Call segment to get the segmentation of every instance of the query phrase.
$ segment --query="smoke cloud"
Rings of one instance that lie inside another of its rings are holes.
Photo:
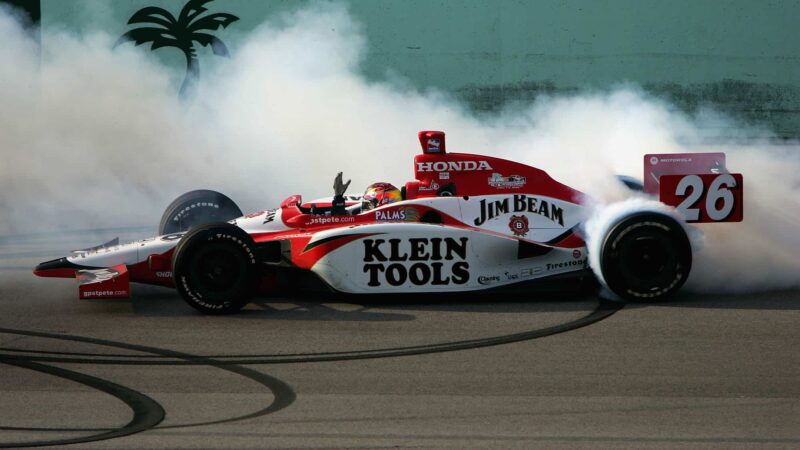
[[[341,170],[352,180],[352,194],[375,180],[400,184],[412,178],[412,159],[419,149],[415,131],[440,128],[448,133],[448,150],[481,153],[522,161],[548,171],[555,178],[591,195],[598,210],[632,196],[615,178],[616,173],[641,178],[643,153],[725,151],[730,170],[745,174],[745,222],[699,226],[704,236],[688,286],[695,291],[709,292],[788,288],[800,286],[800,239],[795,235],[800,221],[800,145],[739,139],[752,134],[747,126],[708,110],[689,115],[631,85],[568,96],[543,97],[531,104],[511,106],[492,116],[476,116],[455,98],[439,91],[415,89],[395,75],[380,81],[368,80],[359,70],[368,44],[359,26],[340,5],[318,5],[267,21],[233,49],[232,59],[203,74],[197,99],[182,105],[175,92],[182,76],[130,44],[111,50],[117,37],[97,31],[78,35],[43,29],[45,45],[40,58],[32,41],[14,18],[0,11],[0,60],[0,185],[0,236],[51,230],[156,225],[164,207],[176,196],[191,189],[208,188],[225,192],[245,210],[270,208],[292,193],[302,193],[307,199],[330,195],[334,175]]]

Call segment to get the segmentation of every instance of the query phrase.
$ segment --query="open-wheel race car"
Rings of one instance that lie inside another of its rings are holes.
[[[582,228],[591,213],[584,194],[551,178],[545,171],[520,163],[488,156],[446,152],[444,132],[426,131],[418,133],[423,152],[414,158],[414,180],[405,184],[392,201],[376,202],[375,196],[346,196],[340,173],[334,182],[334,197],[304,203],[300,195],[289,196],[276,208],[244,215],[231,199],[215,191],[200,190],[183,194],[167,208],[160,223],[159,236],[125,244],[115,240],[93,248],[73,251],[71,255],[39,264],[33,272],[40,277],[77,277],[81,298],[114,298],[130,296],[130,281],[172,287],[192,306],[205,313],[227,313],[239,310],[257,295],[318,289],[349,294],[438,294],[469,291],[535,290],[538,285],[556,282],[566,287],[596,277],[615,294],[626,300],[658,300],[670,297],[685,283],[692,266],[692,250],[685,222],[742,221],[742,177],[725,171],[724,153],[645,155],[645,184],[626,178],[628,186],[658,196],[662,202],[677,207],[675,215],[651,209],[628,213],[606,227],[595,256],[598,266],[591,270]]]

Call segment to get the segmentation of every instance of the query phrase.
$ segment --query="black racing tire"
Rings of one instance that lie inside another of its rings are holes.
[[[232,220],[243,215],[239,207],[229,198],[223,194],[212,190],[194,190],[185,193],[174,200],[165,210],[160,221],[158,233],[162,235],[186,231],[195,226],[215,222]]]
[[[613,226],[607,233],[601,248],[600,258],[601,270],[606,286],[617,295],[628,301],[641,302],[665,300],[674,295],[685,283],[690,273],[692,262],[692,254],[691,245],[685,230],[677,220],[663,214],[647,212],[634,214],[626,217]]]
[[[254,242],[248,234],[237,226],[224,222],[217,222],[196,227],[187,233],[176,246],[173,256],[172,267],[176,288],[184,300],[199,311],[209,314],[226,314],[238,311],[250,301],[257,290],[258,270]]]

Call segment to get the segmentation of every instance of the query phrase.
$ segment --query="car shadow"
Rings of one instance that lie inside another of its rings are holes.
[[[301,321],[409,321],[416,320],[418,312],[500,313],[533,313],[590,311],[596,307],[598,298],[585,294],[554,293],[531,295],[511,295],[464,293],[441,295],[352,295],[332,294],[298,295],[269,298],[256,298],[241,311],[231,317],[242,319],[296,320]],[[181,316],[200,314],[182,300],[172,289],[152,286],[142,286],[136,285],[131,301],[133,312],[138,315],[149,316]]]
[[[458,295],[393,295],[375,296],[353,295],[297,295],[272,298],[256,298],[240,312],[229,317],[244,319],[292,320],[301,321],[412,321],[417,319],[417,314],[427,312],[484,313],[517,313],[524,314],[590,311],[597,307],[600,297],[593,293],[545,293],[505,296],[494,293],[466,293]],[[650,303],[626,303],[624,309],[655,308],[729,309],[748,310],[800,310],[800,290],[783,290],[744,294],[700,294],[682,291],[673,300]],[[131,300],[90,300],[88,302],[101,304],[130,302],[134,314],[146,316],[182,316],[201,315],[182,300],[173,289],[153,286],[135,285]]]
[[[362,305],[341,302],[322,297],[317,298],[291,299],[255,299],[242,310],[235,314],[226,317],[241,319],[298,320],[312,321],[411,321],[416,319],[415,315],[396,312],[373,311]],[[134,314],[145,316],[180,316],[203,315],[181,299],[173,289],[150,286],[136,286],[131,303]]]
[[[494,312],[501,313],[567,312],[584,311],[589,311],[597,306],[598,298],[595,294],[562,292],[501,294],[496,292],[488,293],[472,292],[466,293],[439,295],[407,295],[359,297],[351,300],[365,306],[383,309],[398,309],[418,311],[445,312],[488,313]]]
[[[438,295],[431,294],[425,295],[376,295],[308,294],[255,299],[240,312],[230,317],[250,319],[313,321],[416,321],[416,312],[493,313],[534,313],[590,311],[596,307],[601,298],[594,292],[546,292],[538,293],[504,295],[497,293],[469,293]],[[682,291],[673,300],[653,303],[625,303],[625,309],[651,307],[760,310],[800,310],[800,290],[784,290],[744,294],[700,294]],[[152,286],[136,285],[131,302],[134,314],[153,316],[182,316],[200,314],[183,301],[173,289]]]

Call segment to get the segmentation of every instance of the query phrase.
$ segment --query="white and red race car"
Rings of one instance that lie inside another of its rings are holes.
[[[304,203],[300,195],[290,196],[277,208],[246,215],[226,196],[212,191],[192,191],[176,199],[165,211],[160,227],[160,236],[120,245],[117,240],[93,248],[75,251],[69,256],[39,264],[33,272],[41,277],[77,277],[81,298],[128,298],[130,281],[174,287],[190,305],[205,313],[227,313],[239,310],[256,295],[319,288],[350,294],[430,293],[435,294],[470,291],[534,289],[539,284],[572,286],[580,279],[594,278],[581,228],[590,213],[582,193],[552,179],[545,171],[519,163],[487,156],[446,152],[444,132],[425,131],[418,133],[423,152],[414,158],[414,179],[402,188],[402,201],[363,211],[358,197],[345,197],[341,191],[331,198]],[[692,250],[683,221],[659,211],[639,211],[625,215],[607,227],[598,251],[596,272],[605,286],[622,298],[632,300],[655,300],[670,297],[685,283],[691,269]],[[660,194],[660,201],[676,207],[688,222],[742,221],[742,176],[726,172],[723,153],[645,155],[645,193]]]

